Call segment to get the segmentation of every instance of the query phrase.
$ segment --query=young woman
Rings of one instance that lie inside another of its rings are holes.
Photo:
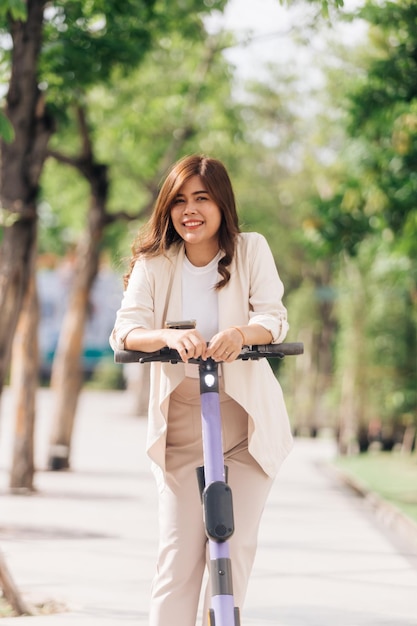
[[[256,550],[258,530],[263,509],[274,477],[292,445],[289,422],[280,386],[265,359],[244,362],[235,359],[243,346],[283,342],[288,329],[286,310],[282,303],[283,287],[267,242],[259,233],[240,233],[233,189],[225,166],[216,159],[195,155],[182,159],[172,167],[162,186],[148,225],[135,242],[125,292],[110,341],[113,348],[152,351],[166,346],[178,350],[184,364],[152,364],[147,448],[159,484],[159,549],[151,596],[150,626],[195,626],[199,599],[206,562],[206,539],[195,468],[203,463],[198,366],[187,362],[192,357],[212,358],[220,363],[220,393],[225,461],[233,497],[235,531],[230,542],[235,605],[242,607]],[[166,321],[196,319],[196,328],[184,330],[166,328]],[[206,591],[206,605],[210,594]]]

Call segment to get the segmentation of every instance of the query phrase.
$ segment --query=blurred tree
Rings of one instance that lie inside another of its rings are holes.
[[[319,428],[327,423],[326,393],[332,384],[332,344],[336,327],[333,311],[334,293],[331,287],[332,262],[313,254],[304,236],[302,226],[311,214],[309,200],[316,191],[316,183],[320,170],[320,163],[315,153],[327,139],[328,125],[320,129],[316,117],[312,118],[304,103],[313,99],[312,87],[304,83],[293,67],[283,67],[276,63],[269,67],[269,82],[260,84],[249,83],[242,114],[246,122],[245,138],[250,150],[241,161],[246,169],[244,177],[237,177],[237,191],[242,200],[242,211],[247,227],[265,233],[272,247],[277,265],[286,287],[285,300],[290,312],[291,332],[295,339],[304,341],[304,357],[287,363],[279,377],[284,377],[290,405],[298,408],[293,413],[293,426],[296,431],[315,434]]]
[[[416,395],[416,367],[415,356],[417,344],[414,319],[410,314],[410,261],[405,257],[393,254],[389,242],[368,238],[359,248],[356,256],[345,255],[340,270],[338,281],[337,319],[339,327],[335,351],[337,368],[336,372],[339,433],[339,448],[341,453],[348,453],[358,450],[365,452],[373,441],[387,450],[400,443],[408,426],[415,421]]]
[[[35,469],[34,458],[35,408],[36,395],[38,384],[39,359],[38,342],[39,306],[36,284],[36,268],[37,252],[34,239],[30,255],[29,282],[24,299],[13,343],[10,379],[10,385],[15,401],[15,434],[12,464],[9,483],[12,491],[18,493],[31,492],[34,487],[33,482]]]
[[[346,109],[345,128],[350,139],[343,153],[344,161],[339,165],[340,173],[334,193],[317,199],[316,206],[320,236],[327,252],[338,251],[342,248],[354,255],[358,244],[369,234],[379,234],[389,228],[397,246],[412,258],[417,258],[416,230],[417,226],[416,186],[417,144],[417,57],[415,52],[417,45],[417,4],[408,0],[398,2],[368,3],[357,15],[371,25],[371,43],[366,60],[362,60],[362,70],[345,89],[342,104]]]
[[[370,24],[370,44],[361,59],[360,70],[337,97],[345,112],[342,122],[346,137],[337,159],[327,173],[325,192],[315,196],[311,203],[313,210],[309,233],[317,254],[341,260],[339,281],[345,290],[356,284],[356,289],[350,293],[349,307],[338,308],[341,326],[337,352],[342,394],[340,430],[341,451],[349,449],[353,431],[361,449],[367,448],[369,426],[379,422],[390,435],[383,445],[388,446],[410,420],[416,424],[417,393],[416,389],[417,367],[413,353],[417,340],[417,274],[416,133],[417,17],[417,8],[414,2],[402,0],[398,2],[367,2],[357,15]],[[394,267],[407,267],[406,272],[391,272]],[[386,261],[382,262],[380,253],[383,249]],[[395,274],[395,288],[389,284]],[[388,332],[392,334],[393,342],[388,341]],[[387,273],[380,273],[383,264]]]
[[[5,114],[13,130],[13,136],[10,142],[1,139],[0,201],[2,226],[0,254],[0,317],[2,321],[0,328],[0,394],[7,374],[13,338],[24,296],[28,287],[30,274],[30,259],[36,237],[36,200],[40,175],[46,155],[46,148],[50,137],[54,130],[53,121],[45,106],[45,99],[38,85],[38,63],[41,47],[44,1],[34,0],[27,3],[2,1],[0,13],[0,30],[9,33],[11,50],[2,52],[2,56],[10,54],[9,86],[6,98]]]
[[[0,7],[0,34],[10,46],[1,50],[1,62],[5,72],[11,74],[6,99],[5,115],[15,135],[10,143],[2,140],[1,196],[3,229],[0,253],[0,315],[3,322],[0,331],[0,393],[7,372],[13,335],[28,280],[27,276],[28,258],[25,251],[30,249],[34,234],[33,224],[36,220],[39,179],[44,164],[49,138],[53,134],[56,121],[62,122],[68,114],[68,106],[76,101],[89,86],[109,79],[112,69],[117,66],[127,71],[141,61],[154,38],[162,37],[180,25],[183,32],[195,37],[202,33],[202,13],[223,7],[225,0],[216,0],[203,4],[190,0],[175,6],[163,0],[132,0],[122,3],[114,1],[105,2],[59,1],[47,4],[42,0],[31,0],[26,3],[19,0],[3,0]]]
[[[3,229],[0,253],[0,315],[5,322],[0,329],[0,393],[7,372],[12,340],[25,293],[29,282],[29,252],[34,246],[39,180],[47,154],[47,146],[57,121],[63,124],[68,117],[68,107],[75,104],[91,84],[108,80],[115,65],[127,71],[140,62],[154,38],[162,37],[180,24],[184,31],[195,36],[202,33],[201,12],[223,7],[224,2],[219,0],[203,6],[191,0],[173,8],[161,0],[133,0],[122,4],[115,2],[56,2],[45,7],[45,2],[2,2],[0,16],[0,28],[4,37],[10,32],[13,43],[10,50],[3,50],[1,60],[4,66],[10,61],[10,80],[5,112],[9,125],[1,124],[6,131],[12,127],[14,134],[10,143],[2,140],[2,215]],[[91,63],[84,63],[87,53]]]
[[[207,97],[207,89],[210,84],[209,73],[216,68],[214,62],[220,51],[217,41],[209,39],[206,44],[193,46],[195,64],[197,51],[202,53],[201,62],[197,62],[190,79],[186,67],[182,66],[180,74],[180,86],[184,91],[176,117],[165,115],[165,123],[161,124],[159,116],[146,130],[148,137],[153,133],[160,138],[153,144],[153,152],[159,151],[153,164],[154,174],[147,180],[140,176],[148,197],[144,204],[132,207],[131,199],[126,199],[128,210],[112,212],[108,210],[109,187],[110,181],[108,166],[97,162],[91,137],[95,135],[99,136],[99,125],[89,128],[86,121],[84,108],[78,108],[83,150],[78,157],[72,158],[55,151],[49,153],[63,163],[74,166],[88,182],[91,188],[87,227],[80,238],[77,248],[73,279],[67,311],[63,323],[53,364],[51,383],[55,393],[55,403],[49,460],[49,466],[52,470],[69,468],[72,433],[78,398],[83,378],[81,363],[84,328],[88,313],[91,287],[97,274],[105,226],[117,220],[145,217],[149,214],[158,191],[159,182],[163,173],[198,132],[199,107],[203,105],[202,99]],[[159,71],[166,76],[174,61],[168,56]],[[170,86],[166,85],[167,95],[180,91],[174,87],[171,77]],[[119,98],[117,112],[118,122],[123,111]],[[152,81],[157,84],[155,69],[154,65]],[[166,124],[171,127],[169,132],[162,133]],[[118,133],[112,137],[115,145],[119,137]],[[108,152],[107,159],[114,158],[114,153]],[[129,87],[130,91],[133,77],[129,76]],[[130,99],[127,109],[132,108]],[[135,161],[135,156],[129,155]]]

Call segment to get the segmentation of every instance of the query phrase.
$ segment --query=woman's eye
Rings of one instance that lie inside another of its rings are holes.
[[[200,201],[208,200],[208,197],[204,196],[199,196],[198,195],[197,200]]]

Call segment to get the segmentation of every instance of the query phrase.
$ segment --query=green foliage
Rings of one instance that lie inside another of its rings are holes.
[[[417,523],[417,496],[416,483],[417,465],[415,456],[381,453],[374,453],[369,455],[363,455],[347,458],[339,458],[336,465],[357,483],[361,489],[375,493],[401,510]]]
[[[337,304],[339,330],[336,351],[339,376],[343,376],[347,369],[351,376],[356,377],[357,388],[363,389],[365,396],[358,399],[365,402],[364,413],[369,419],[377,419],[386,424],[393,423],[403,426],[417,404],[417,363],[415,357],[417,346],[417,328],[412,295],[417,265],[407,257],[392,254],[389,241],[378,238],[369,239],[358,250],[355,260],[345,257],[345,261],[341,266],[338,282],[339,298]]]
[[[118,180],[129,178],[142,184],[155,176],[155,170],[175,137],[185,129],[189,138],[188,142],[181,151],[189,151],[197,135],[204,144],[203,150],[208,150],[209,142],[220,144],[215,134],[234,122],[230,107],[229,80],[228,71],[218,52],[207,76],[201,79],[202,62],[207,52],[207,44],[188,41],[174,34],[165,44],[154,48],[138,72],[132,72],[126,80],[116,71],[114,78],[118,85],[118,93],[99,88],[91,92],[91,120],[97,131],[97,148],[102,159],[114,155],[116,195],[120,199],[122,191],[117,190]],[[222,107],[217,104],[215,94],[222,100]],[[210,136],[206,131],[209,119]]]
[[[0,110],[0,137],[7,143],[11,143],[14,138],[14,130],[12,126],[6,116]]]
[[[123,375],[123,368],[119,365],[114,363],[113,358],[103,358],[95,369],[92,378],[86,382],[85,386],[89,389],[103,390],[114,389],[120,390],[125,389],[125,383]]]
[[[88,182],[81,178],[76,170],[65,165],[57,163],[54,159],[49,159],[44,168],[41,195],[39,203],[39,253],[49,252],[59,256],[64,255],[68,248],[72,248],[78,240],[85,227],[85,217],[87,213],[89,198]]]
[[[139,68],[131,70],[127,76],[119,67],[114,68],[110,78],[111,85],[101,84],[89,90],[84,100],[89,114],[88,120],[96,157],[99,161],[110,164],[110,190],[108,208],[112,212],[122,211],[136,216],[149,203],[162,175],[161,166],[168,167],[171,163],[165,163],[165,157],[184,132],[184,139],[171,159],[177,159],[181,154],[198,151],[220,155],[232,152],[232,142],[242,136],[239,118],[239,107],[231,101],[230,69],[221,56],[224,39],[196,41],[185,39],[178,33],[174,33],[168,38],[156,41]],[[87,188],[76,181],[81,179],[76,171],[48,160],[43,180],[43,197],[47,203],[43,214],[46,218],[51,212],[56,218],[42,220],[42,242],[46,245],[57,237],[56,228],[61,228],[63,245],[67,242],[69,234],[75,241],[84,223],[87,199]],[[106,230],[106,244],[110,246],[116,260],[129,255],[131,242],[141,221],[128,224],[121,222]],[[63,145],[67,155],[78,154],[81,149],[75,115],[71,114],[52,141],[52,147],[57,150]],[[213,55],[209,73],[204,69],[208,55]]]
[[[27,8],[25,0],[0,0],[0,21],[10,18],[14,20],[18,20],[25,21],[27,16]]]
[[[48,5],[45,12],[44,41],[41,54],[39,85],[45,95],[48,107],[58,122],[58,131],[50,142],[51,148],[70,157],[79,156],[83,148],[74,107],[78,102],[87,109],[94,154],[104,162],[112,164],[110,206],[136,213],[150,197],[144,183],[154,170],[183,117],[182,103],[194,81],[198,81],[198,61],[201,50],[192,49],[191,41],[206,40],[202,17],[206,12],[223,9],[226,0],[215,0],[202,3],[195,0],[184,0],[173,5],[165,0],[131,0],[121,3],[115,0],[67,1],[59,0]],[[58,252],[74,242],[83,228],[88,198],[86,185],[74,170],[48,161],[42,181],[41,228],[41,251],[50,247]],[[167,71],[173,80],[167,80],[167,73],[154,71],[165,55],[171,61]],[[169,123],[165,129],[158,124],[165,115],[164,106],[175,101],[177,106],[168,112]],[[142,74],[142,84],[137,84],[136,69],[152,50]],[[124,229],[114,226],[106,237],[113,241]],[[159,141],[149,130],[154,129],[161,136]],[[202,84],[202,98],[208,87]]]
[[[107,80],[113,67],[118,64],[128,70],[140,61],[149,47],[152,35],[149,25],[154,17],[155,0],[129,0],[122,2],[107,0],[99,0],[84,2],[76,0],[54,2],[45,13],[44,42],[41,55],[40,76],[48,90],[49,97],[56,107],[62,104],[62,99],[81,92],[93,84]]]
[[[371,41],[362,48],[348,54],[336,46],[328,58],[327,85],[321,92],[327,96],[321,114],[315,118],[315,133],[307,131],[302,155],[300,180],[310,179],[312,184],[304,190],[293,188],[293,196],[305,209],[293,206],[303,226],[302,254],[312,265],[300,264],[303,276],[308,278],[289,299],[292,327],[298,338],[312,334],[324,312],[315,302],[309,279],[318,280],[320,263],[331,260],[332,273],[327,277],[327,289],[334,297],[335,336],[330,347],[333,359],[333,382],[321,393],[334,404],[335,412],[352,432],[376,418],[391,430],[415,423],[417,366],[415,359],[417,340],[417,323],[415,297],[417,281],[416,124],[416,4],[411,2],[369,3],[360,15],[362,19],[372,18]],[[313,352],[321,347],[318,343],[310,356],[319,371],[321,355]],[[302,312],[303,292],[310,303]]]
[[[384,120],[384,113],[389,113],[391,107],[396,107],[398,103],[404,102],[408,103],[417,97],[417,57],[416,52],[417,30],[417,4],[412,0],[400,0],[399,2],[367,3],[358,13],[359,17],[367,21],[373,28],[372,34],[377,54],[371,61],[366,73],[359,82],[358,87],[351,95],[352,107],[352,117],[355,129],[360,132],[363,126],[376,120],[381,122],[370,131],[379,134],[377,129]]]
[[[360,182],[354,179],[345,181],[338,188],[337,193],[330,198],[323,198],[317,197],[312,199],[311,206],[315,216],[314,222],[310,222],[305,232],[312,235],[311,241],[316,251],[324,258],[338,254],[344,250],[351,255],[355,255],[360,244],[372,228],[370,218],[363,209],[366,200]]]
[[[392,232],[393,245],[413,258],[417,258],[416,230],[417,164],[417,5],[413,2],[367,3],[358,15],[372,25],[372,46],[368,59],[354,84],[350,83],[347,92],[348,119],[346,130],[352,139],[346,139],[347,150],[342,151],[341,159],[346,173],[341,175],[331,197],[319,198],[312,202],[315,211],[324,253],[337,252],[337,245],[351,254],[355,254],[359,243],[367,236],[387,230]],[[356,160],[348,151],[356,144]]]
[[[172,32],[180,31],[185,38],[198,39],[204,37],[203,15],[213,10],[222,10],[226,0],[213,0],[202,3],[197,0],[183,0],[173,5],[166,0],[127,0],[123,2],[116,0],[56,0],[46,4],[42,46],[39,68],[39,86],[45,94],[50,111],[62,122],[67,119],[68,105],[80,98],[88,88],[99,83],[108,82],[115,67],[126,74],[141,62],[154,41],[162,42],[170,37]],[[0,6],[0,34],[7,34],[10,26],[8,18],[23,20],[27,5],[20,0],[3,0]],[[7,53],[3,51],[3,59],[7,59]]]
[[[330,11],[333,9],[341,9],[344,5],[344,0],[280,0],[281,5],[285,5],[286,4],[290,6],[299,3],[316,4],[320,7],[322,15],[325,17],[329,17]]]

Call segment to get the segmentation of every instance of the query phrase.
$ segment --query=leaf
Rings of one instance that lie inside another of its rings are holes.
[[[27,17],[27,8],[25,0],[0,0],[0,16],[5,16],[10,15],[13,20],[17,20],[26,21]]]
[[[11,143],[14,138],[14,130],[12,125],[2,111],[0,111],[0,135],[6,143]]]

